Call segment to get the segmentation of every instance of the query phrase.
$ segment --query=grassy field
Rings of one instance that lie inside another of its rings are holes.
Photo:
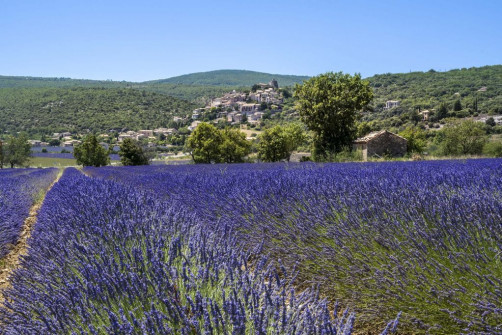
[[[60,167],[77,166],[76,160],[74,159],[61,158],[43,157],[33,157],[30,159],[29,166],[32,167]]]

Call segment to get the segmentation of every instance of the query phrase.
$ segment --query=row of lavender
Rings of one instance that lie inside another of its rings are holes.
[[[407,331],[442,334],[470,332],[502,333],[502,197],[502,159],[487,160],[383,163],[367,164],[229,165],[174,167],[135,167],[88,169],[89,174],[136,185],[177,206],[187,206],[196,216],[205,217],[210,229],[222,229],[235,232],[240,245],[248,251],[259,247],[276,259],[281,259],[287,269],[298,265],[299,273],[296,284],[302,288],[318,284],[323,295],[357,309],[358,325],[370,331],[403,310],[401,330]]]
[[[30,208],[37,199],[41,192],[43,192],[55,178],[57,171],[56,169],[46,169],[42,170],[30,169],[8,169],[4,170],[0,170],[0,260],[5,257],[18,240],[20,235],[22,226],[29,213]]]
[[[307,290],[297,295],[292,285],[296,274],[278,263],[271,262],[257,250],[243,251],[227,227],[214,225],[214,230],[206,230],[207,221],[176,203],[160,201],[154,194],[114,182],[87,177],[74,169],[67,169],[60,180],[47,195],[30,242],[29,256],[23,260],[22,268],[13,275],[12,288],[5,292],[6,306],[0,310],[0,334],[208,334],[351,334],[355,314],[335,312],[335,319],[330,314],[326,301],[319,298],[317,290]],[[389,322],[388,331],[395,330],[397,320]]]

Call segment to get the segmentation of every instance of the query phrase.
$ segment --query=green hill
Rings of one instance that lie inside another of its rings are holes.
[[[289,86],[309,77],[276,75],[250,71],[230,70],[222,70],[187,75],[167,79],[137,83],[131,82],[86,80],[80,79],[0,76],[0,132],[25,130],[34,133],[42,133],[88,129],[95,131],[126,127],[132,129],[166,126],[173,116],[186,116],[195,108],[203,106],[207,100],[221,95],[234,89],[249,89],[252,84],[277,79],[280,86]],[[448,116],[464,117],[482,113],[502,113],[502,64],[477,68],[459,69],[443,72],[434,71],[376,75],[368,78],[374,91],[373,111],[364,117],[365,121],[379,121],[378,127],[399,127],[408,121],[408,114],[419,109],[438,109],[443,102],[449,110]],[[400,107],[389,110],[383,108],[387,100],[400,100]],[[289,99],[286,108],[294,119],[293,102]],[[459,111],[453,111],[453,104],[459,100],[463,108]]]
[[[310,77],[305,76],[287,75],[273,74],[243,70],[218,70],[214,71],[195,73],[150,82],[146,82],[143,84],[155,84],[164,83],[190,85],[228,86],[244,86],[249,87],[257,83],[267,83],[275,78],[281,87],[294,85],[296,83],[300,83]]]
[[[462,113],[453,116],[469,116],[465,113],[473,114],[476,110],[476,100],[477,102],[477,112],[482,113],[493,112],[502,114],[502,65],[489,66],[458,69],[444,72],[438,72],[431,70],[427,72],[418,72],[395,74],[382,74],[367,78],[374,90],[375,97],[373,103],[375,111],[370,118],[387,118],[407,112],[423,109],[438,109],[441,103],[445,103],[449,110],[453,110],[453,104],[459,99],[463,109]],[[400,100],[400,107],[387,111],[383,109],[387,100]]]
[[[125,128],[134,129],[152,129],[156,127],[166,127],[175,115],[181,116],[189,114],[197,106],[191,103],[161,94],[131,89],[111,88],[85,88],[81,87],[67,88],[52,88],[6,88],[0,89],[0,129],[1,133],[8,132],[26,131],[31,134],[36,134],[66,131],[79,131],[87,129],[96,132]]]

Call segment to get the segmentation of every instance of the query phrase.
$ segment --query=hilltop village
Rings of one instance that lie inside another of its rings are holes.
[[[130,130],[126,129],[112,129],[107,133],[103,133],[98,136],[103,146],[113,145],[122,143],[124,139],[128,138],[139,141],[144,141],[148,147],[156,147],[161,149],[178,148],[184,143],[186,137],[202,122],[209,122],[222,126],[246,124],[253,128],[258,127],[263,119],[281,111],[284,103],[284,92],[279,89],[278,81],[274,79],[267,83],[258,83],[252,86],[249,91],[238,91],[234,90],[220,97],[209,100],[205,107],[194,109],[190,115],[184,117],[174,116],[169,124],[171,127],[164,127],[153,129]],[[55,133],[49,138],[43,138],[39,140],[29,140],[30,144],[35,147],[58,146],[68,148],[78,145],[86,134],[66,132]]]

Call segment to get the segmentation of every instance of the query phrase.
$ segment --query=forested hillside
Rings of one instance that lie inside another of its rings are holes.
[[[386,74],[378,75],[368,78],[374,90],[375,96],[373,103],[376,111],[372,117],[385,118],[399,113],[413,111],[419,108],[424,109],[439,108],[441,103],[445,103],[448,109],[452,111],[454,102],[460,101],[462,109],[475,109],[477,103],[478,112],[502,112],[502,65],[463,69],[457,69],[445,72],[438,72],[431,70],[427,72],[416,72],[400,74]],[[400,100],[400,107],[388,112],[382,112],[387,100]]]
[[[165,83],[191,85],[231,86],[251,86],[257,83],[267,83],[273,79],[277,80],[280,86],[291,86],[296,83],[300,83],[309,78],[308,76],[285,75],[277,74],[272,74],[252,71],[240,70],[219,70],[213,71],[196,73],[179,76],[166,79],[149,82],[145,82],[145,84],[154,84]]]
[[[0,131],[5,132],[27,131],[29,133],[47,133],[63,131],[76,131],[88,129],[94,132],[125,128],[134,129],[150,129],[167,125],[174,115],[188,115],[196,106],[188,102],[160,94],[131,89],[103,88],[87,88],[77,87],[75,88],[6,88],[0,89]]]
[[[51,131],[88,129],[98,131],[114,128],[148,128],[165,125],[174,115],[185,116],[195,108],[204,106],[209,99],[220,96],[234,89],[239,90],[249,89],[254,83],[270,81],[274,77],[281,87],[290,86],[307,78],[299,76],[287,76],[236,70],[223,70],[193,74],[161,80],[138,83],[128,82],[87,80],[63,78],[16,77],[0,76],[0,131],[15,131],[26,130],[33,133],[42,133]],[[368,78],[374,91],[373,111],[365,116],[364,121],[379,120],[380,127],[396,126],[418,109],[438,109],[443,103],[448,110],[449,116],[464,117],[482,113],[502,113],[502,64],[477,68],[462,69],[440,72],[435,71],[377,75]],[[400,100],[400,106],[390,110],[383,110],[386,100]],[[294,103],[291,99],[285,106],[295,115],[293,108]],[[461,108],[453,111],[454,104]]]

